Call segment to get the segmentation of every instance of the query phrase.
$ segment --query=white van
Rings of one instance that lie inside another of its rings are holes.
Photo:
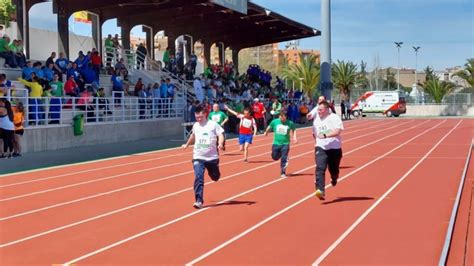
[[[399,93],[396,91],[368,91],[358,98],[356,102],[352,106],[350,110],[353,116],[357,117],[365,113],[380,113],[384,114],[388,117],[394,116],[397,117],[401,114],[406,113],[406,103],[404,98],[399,96]]]

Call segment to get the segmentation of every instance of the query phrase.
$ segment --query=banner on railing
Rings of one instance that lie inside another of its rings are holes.
[[[92,23],[91,20],[89,20],[88,12],[86,11],[78,11],[73,14],[74,20],[74,22],[77,22],[90,24]]]

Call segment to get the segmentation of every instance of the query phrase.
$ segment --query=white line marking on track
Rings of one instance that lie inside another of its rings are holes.
[[[185,264],[187,265],[192,265],[203,260],[208,257],[234,242],[245,236],[253,231],[289,210],[314,197],[314,193],[312,193],[298,201],[279,211],[263,220],[246,230],[241,233],[218,246],[214,248],[193,260]],[[387,155],[396,150],[402,147],[416,138],[422,135],[438,126],[446,121],[445,119],[444,121],[421,133],[412,138],[380,156],[358,168],[345,175],[339,178],[339,182],[344,180],[363,169],[377,161],[383,158]],[[387,138],[392,136],[388,136],[384,138],[377,141],[377,142]],[[326,189],[330,188],[330,185],[326,185]],[[349,152],[348,154],[356,151],[357,149]],[[415,126],[410,128],[417,127]]]
[[[155,183],[170,179],[179,176],[187,174],[193,173],[193,170],[185,172],[161,178],[148,181],[114,190],[104,192],[70,201],[60,203],[29,211],[13,215],[0,218],[0,221],[2,221],[19,217],[34,213],[51,209],[86,200],[108,195],[119,192]],[[369,135],[383,131],[399,126],[400,125],[396,125],[391,127],[375,131],[356,137],[352,138],[346,141],[358,139],[363,137]],[[220,166],[242,161],[239,159],[231,161],[224,163]],[[262,153],[248,157],[253,158],[260,156],[271,153],[269,152]],[[305,142],[292,146],[297,147],[309,143],[314,143],[312,142]],[[297,156],[300,157],[306,157],[306,153]]]
[[[9,246],[23,242],[49,234],[82,224],[121,212],[143,205],[165,198],[173,196],[193,189],[192,187],[176,192],[172,193],[130,206],[117,210],[83,220],[70,224],[53,229],[24,238],[9,242],[0,245],[0,249],[1,248]],[[244,173],[249,172],[275,164],[280,163],[277,161],[261,166],[257,168],[254,168],[220,179],[220,181],[228,179],[234,176],[239,176]],[[406,129],[385,137],[372,143],[376,143],[382,140],[395,135],[399,134],[417,126],[413,126],[413,127]],[[390,129],[391,128],[387,128],[356,137],[351,139],[356,139],[382,131]],[[353,151],[359,150],[371,144],[367,144],[357,148]],[[208,182],[204,184],[207,185],[215,183],[213,182]],[[310,151],[309,153],[314,153],[314,151]],[[300,157],[296,156],[292,158]],[[345,141],[350,141],[350,139]],[[427,123],[428,121],[424,122]]]
[[[120,245],[124,243],[150,233],[167,226],[180,221],[187,218],[196,215],[210,208],[206,208],[199,210],[178,218],[145,231],[107,246],[67,262],[63,265],[69,265],[107,250]],[[232,197],[226,199],[217,203],[217,205],[221,204],[257,190],[285,179],[287,178],[280,178],[260,186],[244,192]],[[420,124],[414,126],[409,128],[387,136],[372,142],[368,143],[365,145],[357,148],[346,153],[349,154],[365,147],[381,141],[385,139],[404,132],[408,130],[416,127],[420,125]],[[300,173],[309,169],[314,168],[314,165],[301,170],[294,173]],[[311,151],[312,154],[315,151]],[[422,133],[423,135],[426,131]],[[427,123],[428,121],[424,122]]]
[[[365,219],[381,202],[383,200],[402,182],[437,148],[459,125],[463,120],[460,120],[456,125],[435,144],[415,165],[411,168],[392,186],[370,207],[332,244],[314,261],[313,265],[319,265],[344,239]]]

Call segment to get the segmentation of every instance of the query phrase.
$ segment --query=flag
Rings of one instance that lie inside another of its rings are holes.
[[[72,15],[74,16],[74,21],[77,22],[87,23],[90,24],[91,22],[88,17],[88,12],[86,11],[78,11],[80,12],[76,12]]]

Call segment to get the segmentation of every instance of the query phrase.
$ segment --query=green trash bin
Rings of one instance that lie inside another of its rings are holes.
[[[74,115],[73,122],[73,126],[74,136],[78,136],[83,134],[84,128],[84,116],[83,114],[79,114],[75,116]]]

